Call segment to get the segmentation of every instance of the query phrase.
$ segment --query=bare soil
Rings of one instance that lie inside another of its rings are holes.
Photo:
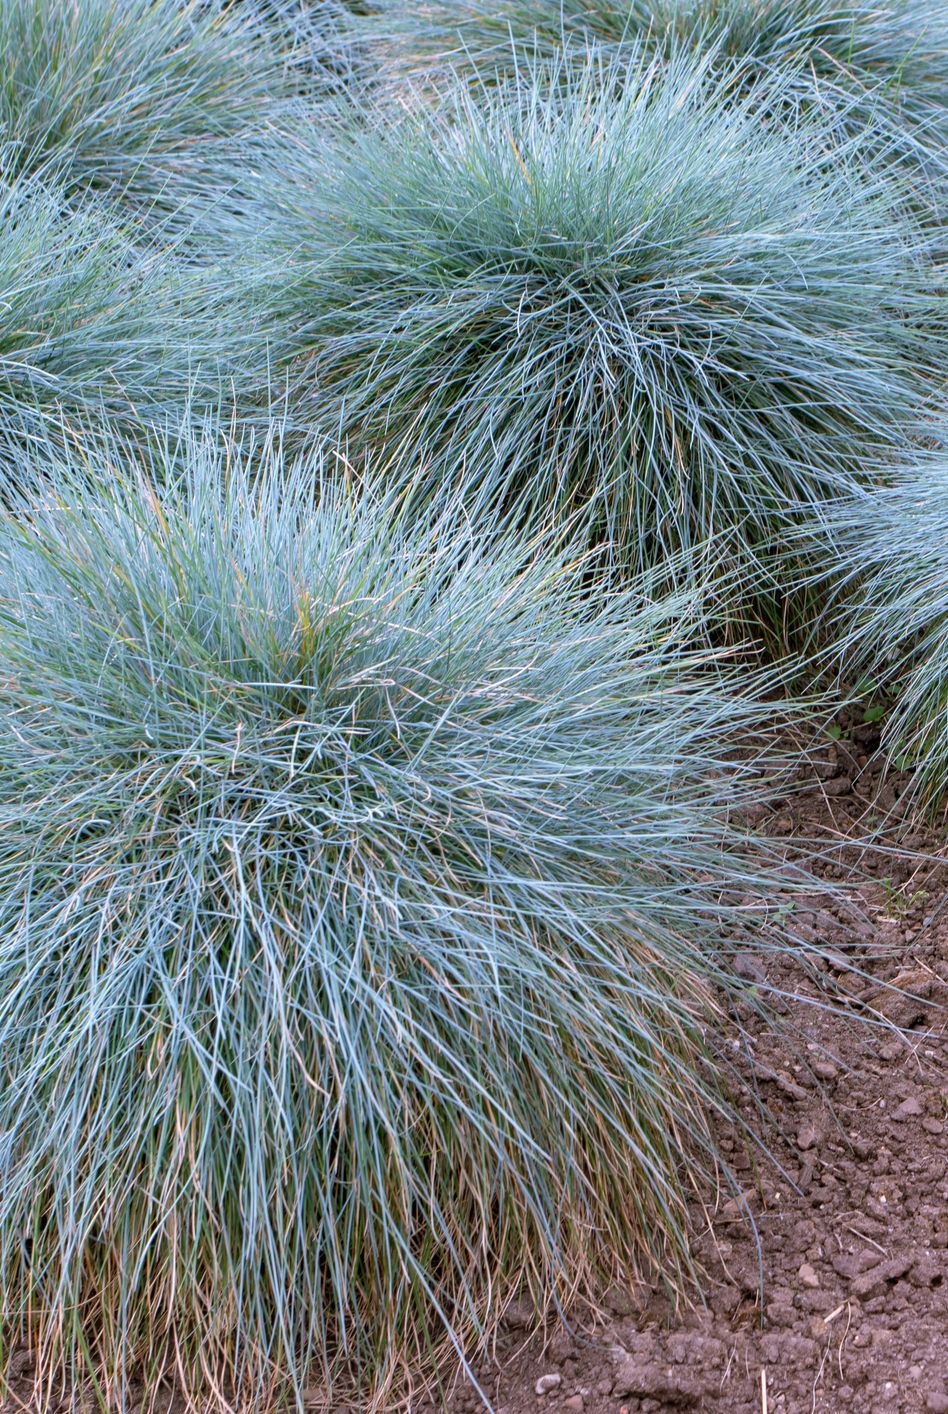
[[[530,1313],[514,1312],[492,1361],[475,1366],[497,1414],[651,1414],[685,1410],[723,1414],[948,1414],[948,866],[942,831],[904,821],[897,802],[905,779],[882,771],[874,726],[843,720],[841,739],[818,754],[800,793],[777,803],[761,827],[792,845],[795,837],[821,840],[829,850],[821,872],[828,889],[797,904],[792,927],[840,957],[840,984],[851,996],[852,1021],[811,1005],[815,989],[806,979],[765,970],[769,981],[788,990],[785,1033],[759,1035],[742,1062],[774,1122],[770,1165],[731,1132],[719,1137],[733,1169],[747,1176],[743,1198],[755,1222],[747,1223],[740,1200],[723,1196],[712,1213],[696,1208],[697,1252],[708,1273],[707,1305],[681,1311],[656,1288],[610,1293],[606,1317],[571,1334],[561,1327],[525,1341]],[[470,1386],[454,1388],[450,1414],[472,1414],[482,1406]],[[880,825],[886,827],[872,850],[847,845]],[[839,883],[855,872],[863,881],[842,897]],[[859,961],[861,976],[845,975],[842,954]],[[866,1025],[867,1010],[883,1020]]]

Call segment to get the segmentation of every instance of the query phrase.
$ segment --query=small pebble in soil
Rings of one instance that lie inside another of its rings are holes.
[[[893,1118],[898,1121],[904,1121],[921,1116],[923,1114],[923,1110],[917,1099],[909,1097],[898,1106],[893,1113]]]
[[[819,1143],[821,1136],[819,1128],[815,1125],[811,1123],[805,1123],[800,1129],[798,1133],[797,1140],[798,1145],[801,1150],[806,1151],[812,1149]]]
[[[544,1396],[556,1389],[562,1384],[562,1376],[557,1372],[552,1372],[542,1376],[537,1380],[535,1388],[537,1396]]]
[[[802,1285],[809,1288],[817,1288],[820,1284],[819,1276],[812,1265],[808,1263],[803,1263],[799,1269],[798,1273],[798,1277]]]
[[[530,1327],[535,1317],[535,1309],[532,1303],[525,1300],[516,1299],[509,1304],[504,1313],[504,1322],[510,1329],[518,1329]]]

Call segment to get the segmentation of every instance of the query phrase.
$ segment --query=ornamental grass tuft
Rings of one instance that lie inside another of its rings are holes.
[[[916,796],[944,804],[948,788],[948,519],[948,439],[941,438],[941,451],[927,450],[905,466],[882,489],[866,490],[821,509],[814,537],[814,560],[822,564],[821,593],[832,587],[822,625],[841,670],[851,683],[861,677],[874,693],[877,705],[888,703],[883,720],[883,744],[897,765],[912,772],[911,790]]]
[[[46,173],[52,166],[78,202],[89,188],[121,200],[136,218],[168,220],[177,210],[180,190],[213,186],[219,149],[263,128],[289,97],[280,57],[250,13],[237,6],[191,0],[21,0],[4,0],[0,8],[0,131],[9,156],[25,174]]]
[[[250,1408],[284,1396],[300,1408],[304,1381],[368,1410],[391,1409],[410,1378],[424,1381],[452,1349],[487,1339],[510,1298],[524,1292],[543,1305],[637,1268],[682,1281],[688,1269],[683,1191],[715,1160],[706,1120],[720,1099],[715,1058],[737,948],[769,946],[764,897],[774,906],[786,879],[731,817],[763,789],[746,749],[773,705],[685,646],[687,608],[623,590],[591,606],[581,566],[524,555],[524,545],[401,518],[393,506],[356,492],[330,453],[286,465],[275,440],[241,449],[210,436],[170,448],[161,476],[113,450],[98,473],[79,456],[44,472],[41,491],[0,518],[0,1275],[5,1330],[31,1344],[48,1387],[94,1374],[103,1396],[117,1397],[134,1372],[150,1395],[167,1372],[198,1406],[209,1390]]]
[[[267,351],[264,339],[255,335],[252,298],[240,299],[232,277],[212,269],[188,269],[167,244],[131,239],[115,221],[112,207],[90,200],[76,211],[63,188],[4,172],[0,164],[0,444],[13,443],[12,472],[19,467],[16,450],[25,436],[49,437],[58,425],[61,433],[80,410],[85,421],[103,418],[142,430],[147,424],[180,423],[184,409],[233,408],[237,399],[258,400],[265,396]]]
[[[617,58],[641,43],[664,60],[688,50],[706,52],[736,90],[770,76],[789,76],[794,103],[823,110],[839,108],[850,131],[881,124],[889,140],[931,172],[948,173],[948,11],[941,0],[428,0],[422,7],[405,0],[374,0],[371,18],[364,23],[368,70],[380,68],[386,84],[444,86],[460,76],[479,86],[515,77],[523,50],[547,59],[563,52],[581,61],[590,48]]]
[[[321,101],[334,94],[345,100],[355,95],[369,71],[376,69],[377,39],[372,35],[361,36],[353,19],[374,11],[374,0],[290,0],[239,0],[241,14],[253,16],[270,44],[282,55],[287,74],[297,92],[307,99]],[[365,70],[355,59],[364,53]],[[216,0],[225,8],[233,0]]]
[[[552,73],[539,65],[515,93],[497,91],[479,104],[462,91],[447,105],[321,144],[304,134],[272,160],[243,219],[273,312],[268,325],[293,365],[298,409],[318,408],[370,443],[412,441],[424,448],[431,490],[465,479],[468,510],[502,507],[533,525],[581,513],[613,563],[639,570],[698,546],[759,578],[759,544],[782,533],[801,507],[840,493],[910,444],[945,358],[944,311],[933,288],[929,240],[904,204],[899,183],[867,161],[859,143],[840,144],[822,125],[801,124],[795,135],[769,130],[753,97],[740,101],[690,57],[662,69],[642,59],[619,94],[601,85],[598,63]]]

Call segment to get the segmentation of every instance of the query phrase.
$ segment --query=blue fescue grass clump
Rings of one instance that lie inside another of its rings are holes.
[[[281,60],[259,26],[237,6],[181,0],[5,0],[0,10],[0,132],[23,171],[34,174],[55,165],[78,199],[89,187],[122,199],[140,220],[160,212],[164,220],[175,209],[177,189],[191,185],[204,189],[213,184],[217,147],[234,143],[267,124],[288,97]]]
[[[23,435],[46,435],[81,410],[86,418],[106,416],[130,426],[181,420],[184,407],[233,406],[262,398],[267,383],[265,338],[255,335],[252,301],[243,301],[230,277],[209,267],[199,271],[176,259],[173,245],[130,238],[115,221],[111,207],[90,201],[75,210],[63,188],[4,172],[0,156],[0,437],[21,446]]]
[[[811,65],[814,78],[870,91],[882,84],[909,98],[926,97],[930,108],[944,106],[944,89],[938,85],[948,72],[948,19],[936,0],[724,0],[493,0],[429,0],[422,6],[410,6],[406,0],[374,0],[370,8],[371,31],[382,47],[382,57],[396,64],[404,77],[429,74],[436,67],[483,77],[515,71],[517,46],[527,43],[548,57],[572,46],[580,53],[592,46],[634,45],[644,39],[667,54],[682,43],[710,48],[718,45],[721,58],[769,67],[775,64]]]
[[[241,12],[259,23],[267,40],[281,55],[294,89],[307,99],[321,101],[334,92],[343,98],[353,96],[367,76],[367,69],[376,67],[375,57],[376,41],[374,37],[362,38],[353,21],[374,8],[374,0],[364,4],[357,0],[240,0]],[[364,51],[373,58],[371,64],[356,64],[356,56]],[[228,0],[217,0],[226,7]]]
[[[841,491],[909,442],[946,351],[925,237],[902,203],[899,184],[863,160],[863,149],[807,124],[794,135],[769,131],[753,97],[740,101],[690,58],[663,69],[642,59],[617,95],[594,60],[581,70],[531,68],[521,86],[476,103],[463,91],[441,107],[319,145],[304,136],[274,159],[250,206],[245,235],[263,231],[257,249],[274,314],[294,363],[299,408],[330,409],[352,435],[373,441],[411,439],[426,448],[432,488],[463,474],[470,509],[503,506],[534,523],[581,512],[613,561],[638,570],[700,544],[757,572],[757,548],[804,505]]]
[[[394,506],[357,494],[330,458],[284,465],[276,442],[241,449],[211,437],[170,447],[162,477],[112,451],[98,473],[79,456],[44,473],[41,492],[0,519],[0,1285],[7,1332],[30,1341],[45,1381],[95,1370],[100,1388],[117,1396],[130,1372],[152,1382],[169,1369],[192,1397],[228,1387],[239,1408],[322,1382],[330,1405],[355,1381],[359,1409],[387,1409],[407,1378],[424,1379],[452,1345],[485,1338],[515,1291],[547,1301],[637,1267],[680,1280],[687,1265],[682,1181],[712,1159],[706,1117],[719,1100],[712,1055],[720,1007],[735,990],[728,959],[760,922],[784,882],[729,817],[759,789],[750,759],[737,765],[728,743],[739,733],[745,748],[773,709],[682,645],[687,607],[618,592],[591,606],[580,565],[525,556],[523,546],[398,517]]]
[[[686,50],[706,51],[736,89],[772,74],[792,76],[791,92],[798,103],[823,109],[837,104],[851,129],[882,123],[898,146],[945,173],[948,116],[948,11],[941,0],[432,0],[421,7],[404,0],[375,0],[371,19],[365,25],[369,58],[391,82],[445,85],[459,75],[480,85],[505,80],[516,74],[522,49],[548,58],[562,52],[581,59],[590,47],[617,56],[641,43],[664,59]]]
[[[861,677],[872,685],[878,699],[890,703],[883,720],[883,744],[898,764],[913,772],[912,789],[917,796],[944,803],[948,789],[948,502],[948,438],[941,437],[941,451],[929,450],[902,468],[883,488],[862,492],[821,509],[814,533],[814,558],[822,561],[821,589],[833,585],[825,618],[836,661],[851,683]]]

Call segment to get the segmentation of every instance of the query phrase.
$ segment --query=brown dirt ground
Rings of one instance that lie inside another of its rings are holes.
[[[513,1311],[491,1358],[473,1364],[496,1414],[654,1414],[684,1410],[726,1414],[948,1414],[948,859],[943,830],[906,825],[897,801],[902,779],[880,770],[875,727],[843,718],[841,739],[814,754],[796,792],[775,803],[758,823],[794,856],[801,838],[823,842],[822,891],[796,902],[791,923],[800,936],[830,951],[824,969],[849,995],[852,1018],[812,1006],[816,980],[775,970],[764,957],[751,962],[789,994],[783,1034],[761,1033],[734,1059],[748,1082],[748,1119],[757,1123],[750,1096],[755,1092],[776,1126],[768,1141],[775,1164],[748,1150],[737,1132],[721,1133],[721,1149],[742,1181],[751,1226],[736,1199],[724,1193],[711,1212],[696,1204],[697,1254],[708,1274],[707,1305],[676,1311],[661,1291],[647,1287],[607,1294],[605,1314],[528,1339],[533,1312]],[[0,1414],[50,1414],[32,1399],[31,1371],[23,1367],[18,1399],[0,1403]],[[448,1414],[475,1414],[484,1407],[472,1387],[459,1382],[448,1399]],[[888,813],[888,823],[871,850],[855,844]],[[867,1006],[901,1029],[864,1023]],[[863,975],[847,974],[841,953],[857,960]],[[422,1401],[411,1414],[430,1414],[434,1406]]]
[[[792,991],[783,1035],[759,1035],[744,1063],[778,1130],[769,1143],[783,1174],[728,1131],[719,1138],[733,1169],[746,1175],[745,1197],[757,1232],[724,1194],[712,1214],[696,1208],[697,1252],[709,1275],[707,1306],[677,1312],[655,1288],[616,1292],[607,1302],[608,1315],[571,1334],[560,1327],[528,1342],[514,1312],[493,1359],[474,1366],[497,1414],[651,1414],[685,1410],[732,1414],[948,1414],[948,906],[948,866],[943,831],[905,823],[897,799],[906,779],[880,769],[875,728],[848,718],[840,741],[816,753],[801,792],[778,802],[762,825],[773,837],[819,839],[828,850],[820,870],[828,891],[797,902],[791,924],[804,938],[857,960],[863,976],[841,974],[841,985],[851,996],[852,1020],[812,1006],[813,984],[762,966],[771,982]],[[482,1409],[470,1386],[454,1388],[449,1414]],[[886,824],[877,848],[845,847],[880,824]],[[869,1007],[900,1029],[856,1021]],[[843,894],[855,871],[862,882]]]

